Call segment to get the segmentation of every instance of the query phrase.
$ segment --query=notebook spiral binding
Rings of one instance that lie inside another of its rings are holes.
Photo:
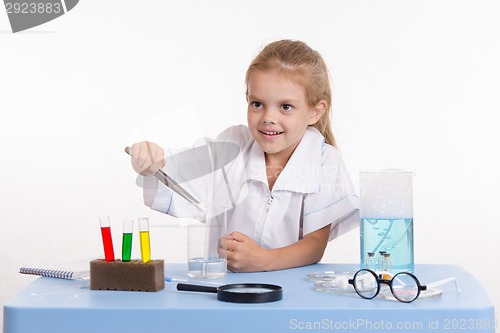
[[[25,267],[21,267],[20,269],[20,273],[23,274],[37,275],[39,276],[55,278],[66,279],[73,279],[77,278],[74,272],[69,271],[55,270],[47,269],[33,268]]]

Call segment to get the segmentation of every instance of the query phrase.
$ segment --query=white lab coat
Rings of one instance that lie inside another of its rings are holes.
[[[335,148],[325,143],[324,138],[314,127],[309,127],[304,136],[276,181],[271,192],[268,186],[264,153],[260,147],[251,136],[247,126],[232,126],[219,135],[214,142],[230,142],[236,144],[240,150],[239,156],[224,167],[210,174],[186,181],[180,184],[201,201],[211,200],[228,202],[228,232],[237,231],[249,236],[264,248],[275,248],[287,246],[298,241],[305,235],[331,223],[330,240],[354,228],[359,225],[358,198],[339,153]],[[144,196],[145,204],[154,209],[176,217],[186,216],[187,202],[151,177],[145,177]],[[167,164],[165,171],[175,179],[179,171]],[[207,161],[197,161],[193,160],[193,164],[207,163]]]

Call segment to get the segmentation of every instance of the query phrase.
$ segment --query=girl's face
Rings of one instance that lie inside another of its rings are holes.
[[[305,88],[293,80],[289,79],[275,71],[267,71],[255,70],[250,73],[248,81],[248,93],[247,97],[248,107],[247,119],[250,132],[265,153],[267,162],[276,161],[284,166],[301,140],[308,126],[316,123],[326,110],[326,101],[320,101],[314,106],[310,106],[306,99]]]

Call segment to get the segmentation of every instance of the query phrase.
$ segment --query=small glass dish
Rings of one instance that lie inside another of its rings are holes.
[[[323,272],[317,272],[311,273],[307,275],[307,280],[314,282],[323,281],[333,281],[339,277],[340,276],[346,276],[351,277],[353,276],[355,272],[342,272],[330,271],[327,271]]]
[[[342,283],[338,283],[338,281],[343,281],[343,279],[338,279],[337,283],[334,281],[321,281],[315,282],[313,289],[317,291],[325,292],[329,293],[346,294],[350,294],[355,293],[355,292],[354,288],[345,281]]]
[[[311,273],[307,275],[307,280],[314,282],[313,289],[317,291],[333,293],[354,293],[354,288],[350,285],[349,285],[348,281],[354,274],[354,272],[336,271],[326,271],[324,272],[317,272]]]

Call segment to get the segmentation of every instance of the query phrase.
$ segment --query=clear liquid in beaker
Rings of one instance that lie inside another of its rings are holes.
[[[206,258],[200,257],[190,258],[188,261],[188,277],[193,278],[220,278],[226,276],[227,266],[226,259],[218,257],[210,257]]]

